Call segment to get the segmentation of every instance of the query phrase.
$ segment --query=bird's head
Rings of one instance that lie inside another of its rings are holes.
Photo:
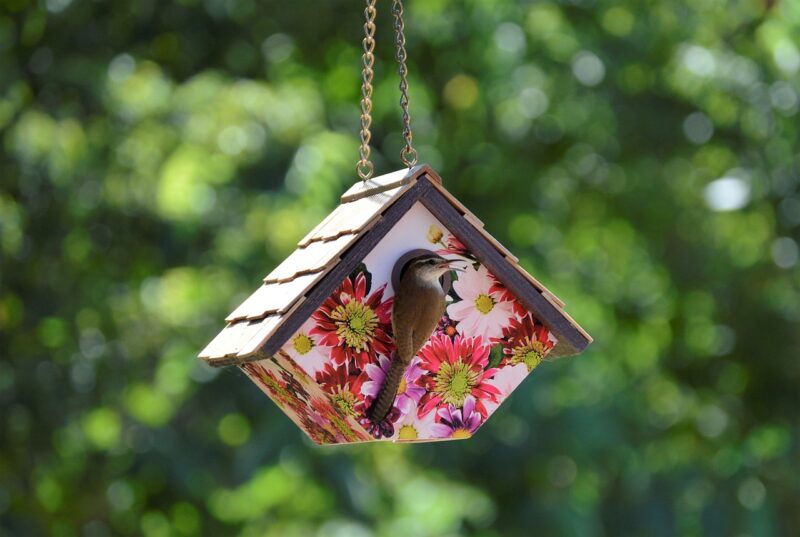
[[[460,270],[460,268],[452,265],[461,260],[449,260],[435,254],[430,254],[414,258],[408,265],[405,273],[403,277],[412,277],[427,283],[438,283],[439,278],[447,272],[451,270]]]

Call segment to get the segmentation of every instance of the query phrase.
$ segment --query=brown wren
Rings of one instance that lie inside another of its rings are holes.
[[[402,274],[399,285],[395,292],[392,316],[392,326],[397,350],[391,364],[380,392],[368,410],[367,417],[376,424],[384,420],[391,408],[404,374],[413,359],[435,330],[445,310],[446,301],[440,278],[449,271],[458,269],[450,265],[457,260],[448,260],[433,253],[420,256],[411,260]]]

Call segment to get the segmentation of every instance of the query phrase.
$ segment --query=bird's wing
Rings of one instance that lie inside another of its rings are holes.
[[[437,295],[425,298],[430,301],[427,308],[421,308],[416,316],[412,332],[412,340],[413,352],[412,356],[415,356],[426,343],[436,328],[445,310],[445,297]]]
[[[415,353],[412,336],[413,328],[413,324],[409,324],[405,319],[413,319],[418,314],[415,302],[408,299],[407,294],[402,292],[402,287],[395,297],[392,314],[392,322],[394,337],[397,349],[397,357],[407,363],[412,359]]]

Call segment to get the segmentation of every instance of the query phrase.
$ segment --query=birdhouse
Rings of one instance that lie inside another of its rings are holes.
[[[411,442],[468,438],[477,431],[521,382],[546,359],[580,353],[592,339],[564,310],[564,304],[518,264],[518,259],[488,233],[481,222],[443,187],[440,177],[426,164],[354,184],[341,198],[341,204],[300,242],[297,249],[265,278],[262,285],[226,318],[228,324],[199,355],[212,366],[237,366],[317,444],[339,444],[381,440]],[[464,270],[448,276],[445,312],[435,330],[405,371],[392,408],[382,428],[369,421],[367,411],[384,382],[395,349],[391,317],[397,279],[407,262],[425,251],[463,261]]]

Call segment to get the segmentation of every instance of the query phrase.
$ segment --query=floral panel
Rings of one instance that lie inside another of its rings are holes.
[[[285,377],[273,374],[265,383],[262,374],[247,373],[318,443],[337,443],[371,440],[388,440],[404,442],[458,439],[471,437],[526,376],[537,367],[555,345],[557,339],[519,303],[514,295],[423,207],[415,206],[284,346],[277,360],[258,362],[288,373]],[[411,363],[402,381],[392,410],[382,424],[372,424],[365,413],[379,393],[395,351],[391,323],[393,292],[390,279],[392,263],[404,252],[417,248],[428,248],[449,259],[466,260],[466,271],[454,274],[444,315],[433,335]],[[290,389],[291,368],[309,380],[318,396],[296,397],[302,392]]]

